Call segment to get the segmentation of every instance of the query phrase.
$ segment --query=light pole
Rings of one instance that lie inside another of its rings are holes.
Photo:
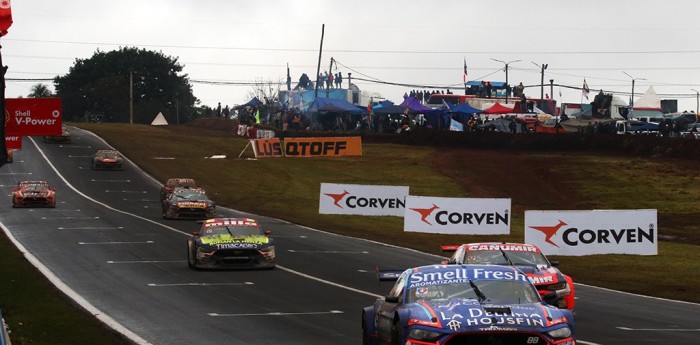
[[[623,71],[623,73],[632,79],[632,92],[631,97],[630,108],[633,108],[634,106],[634,98],[635,92],[634,94],[635,81],[638,80],[648,80],[644,78],[635,78],[633,77],[629,74]],[[632,111],[632,109],[629,110]]]
[[[696,117],[699,115],[697,115],[700,111],[700,91],[699,91],[695,89],[691,89],[691,90],[696,92]]]
[[[544,70],[548,68],[548,64],[544,64],[540,65],[532,61],[531,60],[532,63],[541,69],[541,95],[540,99],[544,99]]]
[[[509,64],[517,62],[519,62],[522,60],[515,60],[507,62],[501,60],[495,59],[492,58],[492,60],[503,63],[505,66],[504,71],[505,69],[505,77],[506,75],[505,83],[507,88],[509,86],[508,81],[508,74]],[[506,95],[505,102],[507,105],[508,103],[508,95]]]

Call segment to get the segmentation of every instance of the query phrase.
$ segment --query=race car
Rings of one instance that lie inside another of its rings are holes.
[[[201,189],[175,188],[166,199],[163,200],[162,207],[162,217],[166,219],[205,219],[215,217],[216,206],[214,201],[208,198],[205,191]]]
[[[69,129],[64,125],[62,127],[62,133],[59,135],[50,135],[44,136],[44,142],[47,143],[70,143],[71,141],[71,133]]]
[[[204,221],[199,231],[194,233],[187,241],[188,253],[188,266],[193,269],[210,268],[274,268],[276,264],[274,239],[267,237],[271,232],[267,230],[263,231],[259,225],[254,219],[246,218],[214,218]]]
[[[516,268],[496,265],[466,265],[457,264],[415,267],[404,271],[378,271],[379,280],[396,280],[388,296],[378,298],[373,305],[362,309],[362,328],[363,344],[439,345],[450,344],[561,344],[572,345],[576,344],[572,311],[557,308],[543,302],[529,279]]]
[[[93,170],[123,170],[123,158],[119,152],[115,150],[98,150],[93,156],[91,166]]]
[[[454,252],[451,258],[444,263],[453,264],[490,264],[514,266],[527,275],[537,289],[540,295],[545,302],[563,309],[573,310],[575,305],[575,295],[572,277],[562,274],[556,267],[559,263],[555,261],[550,262],[537,246],[519,243],[505,243],[487,242],[485,243],[473,243],[458,245],[450,245],[442,246],[443,252]]]
[[[198,188],[196,184],[194,179],[190,178],[169,178],[161,189],[161,199],[162,201],[168,198],[168,197],[172,192],[175,188]]]
[[[12,190],[12,203],[14,208],[23,207],[56,207],[56,197],[55,189],[49,186],[48,182],[44,181],[20,181],[17,188]]]
[[[12,163],[14,160],[14,149],[7,149],[6,152],[7,154],[6,163]]]

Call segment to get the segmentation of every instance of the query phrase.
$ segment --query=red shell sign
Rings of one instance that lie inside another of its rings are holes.
[[[5,131],[5,136],[24,136],[47,135],[62,135],[62,123],[61,98],[6,98]]]

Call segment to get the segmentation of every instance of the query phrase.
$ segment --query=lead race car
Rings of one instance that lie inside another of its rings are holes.
[[[275,268],[275,240],[267,236],[272,233],[268,230],[262,230],[258,223],[253,219],[247,218],[213,218],[204,221],[199,231],[193,233],[192,237],[187,240],[188,254],[188,266],[193,269],[208,268]]]
[[[557,308],[543,302],[532,284],[526,276],[514,267],[491,265],[455,265],[418,266],[404,271],[378,271],[379,280],[396,280],[388,296],[376,300],[374,305],[364,308],[362,314],[363,344],[422,345],[507,344],[576,345],[572,311]]]
[[[557,268],[558,262],[548,260],[538,247],[530,244],[485,242],[486,243],[473,243],[458,245],[448,245],[442,246],[442,252],[454,252],[450,259],[443,263],[455,264],[489,264],[513,266],[527,275],[537,289],[540,295],[545,302],[563,309],[573,310],[575,305],[575,292],[573,280],[570,276],[562,274]]]
[[[44,181],[19,181],[17,188],[12,190],[12,203],[14,208],[23,207],[56,207],[56,194],[55,189],[49,186],[48,182]]]
[[[94,170],[123,170],[123,164],[124,160],[122,156],[118,151],[114,150],[102,149],[104,150],[99,150],[93,155],[91,163],[91,168]]]

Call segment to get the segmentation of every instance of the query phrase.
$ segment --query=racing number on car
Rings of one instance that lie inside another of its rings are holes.
[[[538,344],[540,339],[539,337],[528,337],[527,342],[527,344]]]

